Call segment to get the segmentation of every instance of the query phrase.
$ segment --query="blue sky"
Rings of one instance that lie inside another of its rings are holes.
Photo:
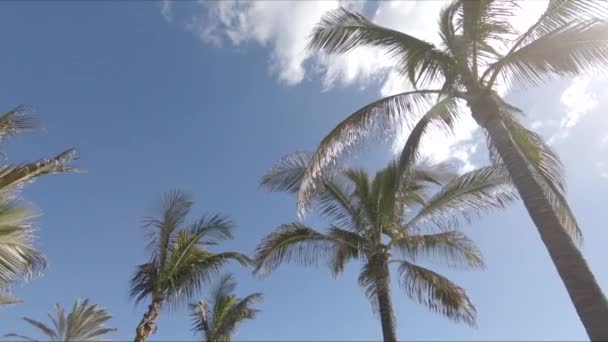
[[[3,77],[0,105],[6,110],[20,103],[30,105],[46,130],[17,137],[2,147],[11,163],[50,156],[68,147],[77,147],[80,157],[76,164],[86,173],[46,177],[28,187],[23,195],[45,213],[39,221],[38,244],[50,260],[45,275],[13,290],[26,303],[0,310],[0,333],[13,332],[40,336],[19,319],[25,315],[43,320],[56,302],[70,307],[76,298],[87,297],[111,311],[114,340],[130,340],[146,306],[134,306],[127,296],[128,281],[135,266],[145,261],[141,217],[155,213],[158,198],[164,191],[176,188],[190,191],[197,203],[193,213],[228,213],[238,225],[236,239],[219,248],[251,252],[259,240],[276,226],[296,219],[295,203],[290,196],[261,192],[257,181],[279,156],[297,150],[311,150],[337,122],[359,107],[396,87],[383,61],[364,54],[345,60],[320,60],[301,55],[299,48],[318,15],[336,3],[290,2],[231,3],[71,2],[5,2],[0,5],[0,38],[5,51],[0,56],[0,73]],[[482,248],[488,268],[485,272],[461,272],[439,269],[468,290],[479,312],[478,329],[457,325],[412,302],[393,286],[400,339],[477,340],[583,340],[586,336],[533,225],[520,204],[482,219],[465,230]],[[608,218],[602,196],[608,191],[606,95],[606,80],[596,76],[556,82],[549,87],[510,92],[507,98],[527,111],[527,122],[551,140],[565,162],[569,185],[569,199],[585,235],[584,253],[601,286],[608,291],[605,245],[608,239],[604,223]],[[265,293],[259,318],[243,325],[236,338],[246,340],[372,340],[381,338],[380,326],[356,281],[357,265],[351,265],[339,279],[333,280],[328,270],[284,267],[266,279],[251,278],[249,270],[230,266],[238,281],[237,294]],[[417,31],[426,32],[422,25],[434,24],[433,15],[437,2],[366,3],[361,9],[385,24],[405,23]],[[430,150],[440,156],[450,153],[461,167],[480,164],[485,152],[479,132],[466,128],[453,139],[435,141]],[[162,313],[155,340],[194,340],[186,310]],[[390,143],[365,152],[357,163],[371,168],[391,157]],[[387,12],[401,17],[387,18]]]

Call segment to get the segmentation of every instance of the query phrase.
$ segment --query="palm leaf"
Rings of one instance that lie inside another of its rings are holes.
[[[265,275],[273,271],[282,263],[294,263],[305,266],[317,266],[320,258],[329,259],[329,254],[333,249],[333,242],[331,238],[311,228],[305,226],[299,223],[291,223],[282,225],[273,232],[264,238],[256,248],[254,260],[254,274]]]
[[[292,153],[285,156],[280,159],[275,163],[270,171],[264,174],[260,182],[260,187],[268,191],[296,193],[299,191],[300,184],[306,170],[312,157],[312,153],[302,151]]]
[[[335,252],[332,260],[331,261],[331,269],[335,277],[343,271],[346,263],[352,260],[362,257],[368,249],[368,242],[365,237],[362,236],[358,233],[332,226],[327,235],[334,240],[334,248]]]
[[[23,301],[17,298],[5,293],[0,293],[0,305],[5,305],[18,304],[23,302]]]
[[[409,297],[428,307],[431,311],[442,314],[448,318],[457,322],[463,322],[475,327],[476,314],[476,310],[467,295],[465,290],[444,277],[430,270],[413,264],[403,260],[393,261],[399,264],[400,285]]]
[[[50,159],[43,159],[36,162],[23,164],[16,166],[6,166],[0,167],[0,190],[7,190],[31,181],[40,176],[48,174],[68,172],[73,172],[77,170],[70,165],[76,157],[76,151],[73,149],[69,149]]]
[[[428,202],[407,224],[407,229],[414,229],[424,223],[431,222],[441,230],[451,230],[458,226],[461,217],[467,222],[471,222],[472,218],[492,208],[503,208],[507,203],[516,199],[516,192],[510,185],[510,179],[502,166],[498,165],[477,169],[456,177],[432,198]]]
[[[388,132],[395,132],[409,114],[419,112],[430,95],[439,93],[435,90],[405,92],[384,98],[374,102],[360,109],[336,126],[321,142],[314,154],[302,179],[298,194],[298,205],[300,217],[304,215],[312,202],[323,190],[324,175],[329,175],[339,158],[354,150],[363,139],[370,137],[376,137],[380,135],[374,133],[380,131],[383,135]]]
[[[410,235],[405,232],[401,237],[394,239],[389,243],[389,247],[395,248],[404,256],[412,258],[414,261],[424,256],[425,260],[435,260],[452,267],[462,267],[483,268],[484,264],[480,250],[475,246],[474,242],[459,231],[449,231],[434,234]]]
[[[0,140],[2,140],[6,137],[11,136],[27,131],[35,129],[39,126],[38,122],[28,115],[27,114],[27,108],[23,104],[12,109],[0,116]]]

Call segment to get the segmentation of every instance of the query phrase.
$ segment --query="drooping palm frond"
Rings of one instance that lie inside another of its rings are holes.
[[[270,171],[263,175],[260,183],[260,187],[268,191],[296,193],[299,191],[300,184],[312,157],[312,153],[301,151],[289,154],[281,158],[275,163]]]
[[[407,230],[417,229],[422,224],[430,222],[440,229],[445,231],[454,230],[458,225],[461,218],[470,223],[472,218],[492,208],[502,208],[508,203],[516,199],[516,193],[510,184],[510,179],[502,166],[498,165],[477,169],[456,177],[428,201],[427,205],[420,209],[416,215],[407,223]]]
[[[387,97],[372,103],[360,109],[336,126],[321,142],[314,154],[302,179],[298,194],[298,205],[300,217],[304,215],[314,200],[323,190],[323,176],[331,174],[337,160],[352,151],[366,138],[382,136],[395,133],[411,113],[420,113],[431,96],[441,91],[435,90],[425,90],[423,91],[410,91]],[[373,134],[378,131],[381,134]]]
[[[55,316],[49,314],[53,327],[51,327],[39,321],[25,317],[23,319],[46,336],[46,340],[55,341],[100,341],[100,339],[106,340],[106,335],[117,330],[113,328],[109,328],[105,325],[112,317],[106,310],[95,304],[90,304],[88,299],[76,301],[71,312],[67,314],[61,305],[57,304],[55,308],[56,311]],[[14,337],[24,339],[30,341],[35,341],[35,339],[13,333],[5,335],[5,337]]]
[[[401,253],[404,257],[408,257],[415,261],[423,257],[424,260],[437,261],[452,267],[483,268],[484,265],[481,253],[473,241],[461,232],[455,230],[433,234],[409,235],[406,231],[402,237],[393,239],[388,246]]]
[[[374,266],[367,259],[363,265],[359,274],[358,279],[358,283],[363,289],[366,295],[370,301],[374,314],[378,314],[379,309],[378,306],[378,297],[377,280],[376,275],[374,271]]]
[[[9,305],[22,303],[23,301],[7,293],[0,292],[0,306],[5,305]]]
[[[333,226],[332,226],[327,234],[330,237],[334,240],[334,248],[335,252],[330,264],[332,271],[335,277],[342,272],[346,264],[350,261],[361,258],[365,253],[369,251],[369,244],[367,239],[359,233]]]
[[[76,149],[69,149],[50,159],[43,159],[36,162],[13,166],[4,166],[0,167],[0,191],[4,191],[12,189],[18,186],[31,181],[40,176],[48,174],[71,172],[77,171],[71,164],[76,158]]]
[[[340,8],[329,12],[323,16],[313,31],[309,42],[308,49],[313,52],[321,51],[332,54],[342,54],[347,53],[360,46],[378,47],[384,51],[396,61],[396,68],[404,75],[409,76],[412,84],[416,85],[420,79],[429,80],[444,76],[452,64],[452,58],[430,43],[404,33],[376,25],[360,14]]]
[[[42,271],[46,265],[46,261],[42,253],[33,246],[33,228],[30,221],[38,215],[29,208],[14,201],[7,200],[4,196],[0,196],[0,289],[6,289],[13,283],[20,280],[26,279]]]
[[[582,234],[575,217],[566,201],[565,196],[566,191],[563,166],[559,157],[551,147],[544,142],[543,138],[536,133],[527,129],[512,117],[503,117],[503,123],[508,130],[514,143],[526,159],[537,176],[538,180],[545,190],[545,194],[553,206],[563,226],[575,242],[581,243],[583,239]],[[496,154],[495,158],[497,162],[502,162]],[[489,147],[493,144],[491,139],[489,139]]]
[[[498,73],[503,73],[505,78],[510,79],[522,86],[535,85],[549,81],[556,77],[565,76],[572,77],[593,70],[605,69],[608,64],[608,25],[606,21],[608,17],[603,19],[590,19],[583,21],[575,21],[561,25],[511,52],[499,60],[490,67],[492,74],[491,83],[497,77]]]
[[[448,318],[457,322],[463,322],[470,325],[475,326],[476,314],[476,310],[467,295],[465,290],[444,277],[430,270],[403,260],[397,260],[392,262],[399,264],[400,285],[409,297],[428,307],[431,311],[442,314]]]
[[[299,223],[292,223],[282,225],[262,240],[256,249],[254,260],[255,265],[254,269],[254,273],[260,275],[266,275],[275,270],[281,263],[295,263],[304,266],[317,266],[320,259],[329,260],[331,253],[334,249],[333,242],[330,237],[304,225]]]

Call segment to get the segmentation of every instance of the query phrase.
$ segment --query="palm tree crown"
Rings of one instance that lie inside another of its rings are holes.
[[[17,165],[4,164],[0,166],[0,296],[4,298],[0,303],[15,303],[19,300],[7,296],[10,285],[18,281],[27,279],[43,270],[46,264],[43,254],[33,246],[34,230],[33,220],[38,216],[37,212],[20,200],[19,193],[24,184],[34,181],[38,177],[49,174],[77,171],[70,165],[75,158],[75,151],[71,149],[59,154],[53,158],[40,160],[36,162]],[[35,128],[36,124],[34,120],[26,114],[26,109],[22,106],[18,106],[0,116],[0,142],[7,138]]]
[[[420,162],[416,165],[391,164],[371,178],[362,170],[349,169],[324,178],[323,191],[317,199],[315,206],[328,221],[330,227],[325,231],[319,231],[296,222],[283,225],[263,239],[255,251],[255,273],[267,274],[284,262],[293,262],[303,265],[316,265],[323,260],[327,262],[334,275],[340,274],[348,261],[360,260],[363,264],[358,281],[383,319],[392,320],[392,312],[383,313],[379,286],[389,288],[388,263],[397,266],[401,286],[408,296],[455,321],[461,321],[471,325],[475,325],[476,311],[464,289],[437,273],[416,263],[425,257],[452,266],[479,268],[483,266],[481,254],[470,239],[456,229],[487,209],[501,207],[515,198],[504,170],[499,166],[486,167],[458,176],[448,173],[443,165]],[[311,157],[308,153],[295,153],[280,160],[270,172],[263,177],[261,186],[273,191],[297,192]],[[395,340],[393,329],[389,321],[384,340]]]
[[[219,215],[205,216],[191,223],[186,223],[186,219],[193,203],[188,195],[178,190],[165,195],[163,211],[160,217],[146,219],[146,227],[149,241],[147,250],[150,254],[149,261],[138,266],[131,280],[130,295],[138,302],[149,298],[152,304],[138,328],[137,338],[144,339],[155,331],[155,323],[160,307],[166,304],[172,307],[189,302],[213,276],[217,274],[228,261],[233,260],[243,265],[248,265],[251,261],[246,255],[236,252],[225,252],[215,253],[207,248],[217,245],[220,241],[233,238],[233,225],[230,220]]]
[[[117,329],[105,327],[105,323],[113,317],[104,309],[95,304],[90,304],[88,299],[84,300],[77,300],[74,304],[72,310],[67,314],[61,305],[57,304],[55,308],[56,312],[54,318],[50,313],[48,316],[52,323],[51,327],[39,321],[26,317],[22,318],[28,323],[44,334],[46,341],[99,341],[106,340],[106,334],[113,332]],[[29,337],[12,333],[4,336],[8,337],[15,337],[30,341],[38,341]]]
[[[565,198],[565,185],[562,165],[558,157],[538,134],[527,129],[519,121],[520,110],[499,97],[499,87],[540,85],[562,76],[570,77],[596,70],[605,70],[608,66],[608,6],[605,1],[587,0],[551,0],[536,22],[523,32],[516,32],[511,23],[517,12],[518,2],[507,0],[454,0],[441,10],[438,31],[442,42],[436,45],[408,34],[377,25],[360,14],[344,9],[327,12],[312,32],[309,47],[311,51],[335,54],[347,53],[358,47],[366,46],[379,48],[394,59],[394,70],[410,82],[413,90],[382,98],[356,111],[341,123],[322,140],[305,173],[298,196],[299,214],[304,215],[323,188],[324,174],[330,173],[340,155],[351,151],[367,137],[374,135],[378,127],[386,131],[395,131],[402,124],[416,123],[411,135],[417,140],[437,128],[450,132],[463,113],[465,105],[469,107],[471,116],[486,133],[491,162],[504,164],[559,273],[591,340],[608,340],[608,303],[584,258],[574,243],[583,239],[578,224]],[[401,156],[411,154],[406,145]]]
[[[244,298],[240,298],[233,294],[236,284],[232,276],[226,274],[219,281],[215,289],[212,290],[209,297],[206,301],[200,301],[190,305],[191,313],[193,320],[193,330],[203,335],[205,341],[231,342],[237,328],[243,321],[247,320],[254,319],[259,311],[253,305],[264,297],[261,293],[254,293]]]

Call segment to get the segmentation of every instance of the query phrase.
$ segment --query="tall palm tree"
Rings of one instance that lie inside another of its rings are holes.
[[[316,266],[322,260],[326,260],[334,275],[340,274],[348,261],[360,260],[363,264],[358,280],[380,316],[384,341],[397,341],[391,295],[389,264],[397,265],[401,287],[408,296],[431,309],[455,321],[475,325],[476,311],[465,290],[436,272],[417,264],[424,257],[449,265],[474,268],[483,267],[482,256],[471,240],[457,230],[460,224],[491,208],[501,207],[515,198],[507,183],[508,177],[500,166],[491,166],[475,170],[460,176],[450,175],[442,166],[419,162],[415,165],[392,163],[370,179],[364,170],[349,169],[324,178],[323,190],[315,204],[320,214],[328,220],[329,227],[325,232],[297,223],[284,224],[263,239],[256,249],[255,270],[256,274],[267,274],[284,262],[293,262],[308,266]],[[310,160],[310,154],[297,153],[284,157],[262,180],[262,186],[273,191],[297,192]]]
[[[193,330],[201,334],[206,342],[231,342],[237,328],[243,321],[247,320],[254,319],[259,311],[254,306],[255,302],[260,301],[264,296],[260,293],[254,293],[244,298],[240,298],[233,294],[236,284],[231,275],[226,275],[221,278],[216,287],[210,294],[209,298],[205,301],[200,301],[190,305],[191,313],[193,320]]]
[[[235,252],[215,253],[206,248],[217,245],[221,240],[232,239],[233,224],[230,220],[219,215],[204,216],[190,224],[185,223],[193,203],[188,195],[179,191],[168,192],[164,197],[163,211],[160,217],[146,219],[147,237],[149,241],[148,249],[150,256],[149,261],[138,266],[130,282],[130,295],[138,302],[148,299],[151,301],[136,330],[135,341],[146,341],[156,330],[156,324],[161,308],[166,305],[175,308],[180,304],[189,302],[215,274],[217,274],[228,261],[233,260],[247,266],[252,261],[246,255]]]
[[[52,323],[52,327],[39,321],[26,317],[22,319],[44,334],[45,338],[44,341],[99,341],[106,340],[106,335],[117,330],[114,328],[109,328],[105,325],[112,317],[106,310],[101,308],[95,304],[90,304],[88,299],[82,300],[78,299],[74,304],[70,313],[66,313],[61,304],[56,304],[55,308],[56,312],[54,318],[49,312],[48,316]],[[13,333],[4,335],[8,337],[18,338],[29,341],[41,341],[33,338]]]
[[[46,263],[43,254],[33,246],[33,219],[37,217],[37,213],[19,199],[19,191],[24,185],[43,175],[76,171],[70,164],[75,159],[75,151],[71,149],[59,154],[53,158],[40,160],[32,163],[25,163],[18,165],[0,164],[0,293],[8,291],[10,285],[17,281],[26,279],[44,269]],[[19,106],[0,116],[0,143],[7,138],[32,129],[36,127],[35,121],[27,115],[24,106]],[[9,302],[15,302],[15,298]]]
[[[457,104],[467,104],[472,116],[487,135],[491,160],[504,164],[520,194],[527,211],[534,222],[590,338],[594,340],[608,340],[608,302],[575,242],[581,235],[577,222],[566,201],[562,167],[558,157],[543,141],[539,135],[525,128],[517,119],[518,109],[504,101],[497,93],[498,84],[527,86],[546,83],[559,76],[572,77],[593,70],[605,70],[608,65],[608,7],[605,2],[593,0],[550,0],[545,11],[530,28],[518,36],[511,24],[518,3],[507,0],[481,0],[477,1],[455,0],[440,12],[439,29],[442,43],[438,46],[408,34],[376,25],[362,15],[341,8],[327,13],[313,31],[309,45],[310,51],[343,54],[361,46],[378,47],[395,59],[395,69],[413,85],[414,90],[380,99],[358,110],[337,126],[320,144],[305,175],[299,195],[300,214],[304,213],[322,183],[322,176],[343,152],[350,150],[363,138],[373,134],[372,127],[392,128],[405,116],[426,110],[429,100],[435,103],[432,110],[421,117],[417,135],[424,135],[434,123],[449,123],[448,130],[460,115]]]

